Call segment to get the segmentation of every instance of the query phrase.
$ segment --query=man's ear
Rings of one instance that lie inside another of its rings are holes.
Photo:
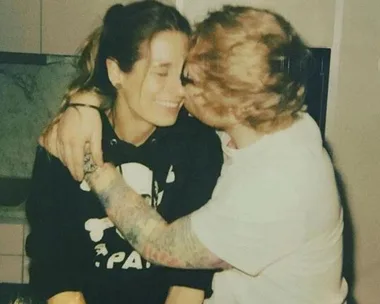
[[[252,116],[256,116],[260,113],[259,112],[257,109],[255,104],[251,102],[247,102],[244,104],[242,104],[235,108],[234,115],[237,122],[244,122],[248,117]]]
[[[115,59],[111,58],[107,58],[106,61],[106,65],[107,69],[108,77],[112,85],[117,89],[121,84],[121,77],[123,72],[121,70],[118,63]]]

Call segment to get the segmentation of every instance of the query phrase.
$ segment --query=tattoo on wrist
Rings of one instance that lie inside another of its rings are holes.
[[[88,152],[86,152],[84,156],[84,167],[83,165],[84,173],[85,175],[90,174],[94,172],[98,169],[98,167],[94,161],[92,157],[92,154]]]

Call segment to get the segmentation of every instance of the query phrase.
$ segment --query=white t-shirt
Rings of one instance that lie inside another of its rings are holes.
[[[213,283],[214,295],[204,303],[211,304],[279,304],[339,304],[343,303],[347,292],[347,283],[341,278],[342,258],[342,240],[343,220],[331,160],[323,148],[319,128],[308,114],[304,114],[290,128],[268,135],[257,142],[245,148],[237,150],[227,147],[228,138],[226,134],[221,136],[226,159],[219,179],[211,199],[204,207],[192,214],[192,228],[202,243],[219,257],[235,268],[215,274]]]

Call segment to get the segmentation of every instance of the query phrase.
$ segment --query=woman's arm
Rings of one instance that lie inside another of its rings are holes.
[[[165,304],[202,304],[204,300],[205,294],[204,290],[195,289],[187,287],[179,286],[172,286],[169,291],[168,297],[167,298],[165,302]]]

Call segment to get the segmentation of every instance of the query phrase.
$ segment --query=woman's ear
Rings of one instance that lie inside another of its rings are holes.
[[[121,77],[123,72],[121,70],[118,63],[115,59],[111,58],[107,58],[106,61],[106,62],[108,77],[112,85],[117,89],[120,87],[121,83]]]

